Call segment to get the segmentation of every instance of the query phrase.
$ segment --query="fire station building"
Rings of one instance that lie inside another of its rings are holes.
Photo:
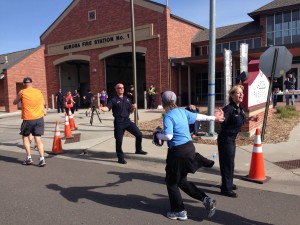
[[[2,74],[0,82],[0,108],[9,113],[18,109],[11,104],[25,75],[19,71],[28,71],[27,76],[31,76],[37,87],[42,89],[48,100],[49,107],[51,107],[51,96],[61,88],[63,93],[77,89],[82,97],[90,90],[94,93],[99,93],[105,88],[110,96],[114,96],[114,87],[118,82],[125,83],[125,93],[133,82],[132,55],[131,19],[130,0],[122,0],[99,1],[95,0],[74,0],[65,10],[40,37],[41,46],[18,59],[17,53],[0,55],[0,73]],[[151,84],[155,85],[157,93],[167,90],[172,90],[179,95],[180,105],[195,104],[206,104],[208,100],[208,79],[209,29],[193,23],[172,14],[168,6],[147,0],[134,0],[134,6],[137,72],[137,81],[138,103],[139,108],[144,108],[144,93]],[[239,47],[241,43],[248,43],[248,60],[257,59],[269,46],[282,45],[286,46],[293,55],[292,71],[297,79],[296,89],[299,89],[300,59],[300,2],[296,0],[273,0],[268,4],[248,14],[252,21],[223,27],[216,28],[216,102],[221,104],[224,100],[224,64],[223,49],[230,49],[232,53],[233,80],[239,73]],[[38,73],[24,61],[41,50],[44,50],[39,63]],[[283,90],[284,75],[279,80]],[[159,103],[159,94],[156,101]]]

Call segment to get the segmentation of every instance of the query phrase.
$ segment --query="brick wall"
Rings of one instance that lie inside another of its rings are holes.
[[[48,98],[47,91],[46,74],[45,70],[44,55],[44,46],[40,46],[37,50],[27,57],[13,66],[7,70],[7,82],[6,87],[8,87],[7,92],[7,97],[5,101],[5,112],[13,112],[18,110],[16,105],[13,105],[13,101],[16,97],[17,93],[16,85],[23,82],[23,78],[28,76],[32,78],[34,87],[40,89],[44,95],[44,98],[47,99]]]

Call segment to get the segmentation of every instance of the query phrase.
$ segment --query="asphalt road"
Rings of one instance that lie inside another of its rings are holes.
[[[113,162],[75,157],[61,156],[48,156],[46,167],[42,168],[35,166],[26,166],[20,165],[25,155],[20,150],[14,151],[5,151],[5,146],[1,146],[0,155],[0,191],[1,195],[0,216],[1,225],[13,225],[17,224],[28,225],[51,225],[56,224],[71,225],[88,225],[101,224],[124,225],[175,224],[180,223],[168,219],[164,216],[169,208],[168,196],[164,182],[163,164],[155,165],[151,162],[136,162],[125,165],[117,165]],[[209,195],[217,199],[217,211],[214,217],[208,221],[205,217],[205,210],[202,204],[183,194],[189,220],[184,224],[227,224],[233,225],[250,224],[265,225],[270,224],[283,225],[299,225],[299,208],[300,197],[292,195],[241,187],[238,189],[239,198],[233,199],[218,195],[219,191],[215,184],[199,179],[194,179],[197,186],[201,188]],[[36,154],[34,158],[37,164],[38,157]]]

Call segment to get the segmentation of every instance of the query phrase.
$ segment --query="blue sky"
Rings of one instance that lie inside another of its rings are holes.
[[[9,0],[4,3],[6,4],[1,4],[0,11],[1,30],[0,35],[0,54],[4,54],[37,47],[40,44],[39,39],[40,36],[56,19],[67,7],[73,0]],[[253,20],[247,15],[247,14],[272,1],[270,0],[251,0],[247,1],[243,0],[216,0],[216,26],[219,27]],[[205,27],[209,28],[209,8],[210,0],[169,0],[168,3],[171,10],[171,13]],[[162,4],[166,4],[166,0],[154,0],[154,1]]]

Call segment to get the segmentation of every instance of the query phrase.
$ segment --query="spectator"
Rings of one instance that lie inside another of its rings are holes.
[[[148,109],[155,109],[155,103],[156,91],[154,86],[152,85],[154,84],[151,84],[148,90]]]
[[[86,104],[86,108],[87,108],[86,112],[86,116],[91,116],[91,111],[93,104],[93,102],[95,98],[92,92],[90,91],[92,90],[88,90],[88,92],[86,96],[84,96],[84,97]]]
[[[131,101],[133,104],[135,102],[134,95],[134,86],[132,85],[130,85],[130,88],[128,92],[127,91],[127,96]]]
[[[198,133],[201,125],[200,121],[196,120],[194,124],[190,124],[189,126],[191,134],[191,137],[194,138],[200,135]],[[185,109],[187,110],[194,113],[198,113],[200,112],[198,108],[194,105],[190,105]]]
[[[280,88],[277,78],[274,78],[272,87],[273,91],[272,98],[273,96],[272,100],[273,104],[273,108],[275,108],[277,105],[277,97],[279,97],[275,94],[279,93],[280,89]]]
[[[68,91],[66,96],[65,99],[65,107],[67,115],[69,115],[69,111],[71,110],[71,113],[74,114],[74,107],[75,101],[73,99],[72,95],[70,91]]]
[[[75,110],[78,111],[78,109],[80,106],[80,94],[79,94],[77,89],[74,90],[73,99],[75,102],[73,107],[75,107]]]
[[[108,95],[105,89],[104,88],[100,94],[100,103],[102,106],[106,106],[108,97]]]
[[[63,96],[62,92],[60,88],[58,92],[56,95],[56,96],[57,112],[60,113],[60,110],[63,114],[64,112],[64,106],[65,108],[64,99],[64,94]]]
[[[294,91],[295,89],[296,79],[292,73],[288,73],[288,74],[284,82],[285,87],[287,91]],[[289,100],[291,96],[292,101],[292,105],[294,105],[295,101],[295,96],[293,95],[285,95],[286,103],[286,105],[289,105]]]

